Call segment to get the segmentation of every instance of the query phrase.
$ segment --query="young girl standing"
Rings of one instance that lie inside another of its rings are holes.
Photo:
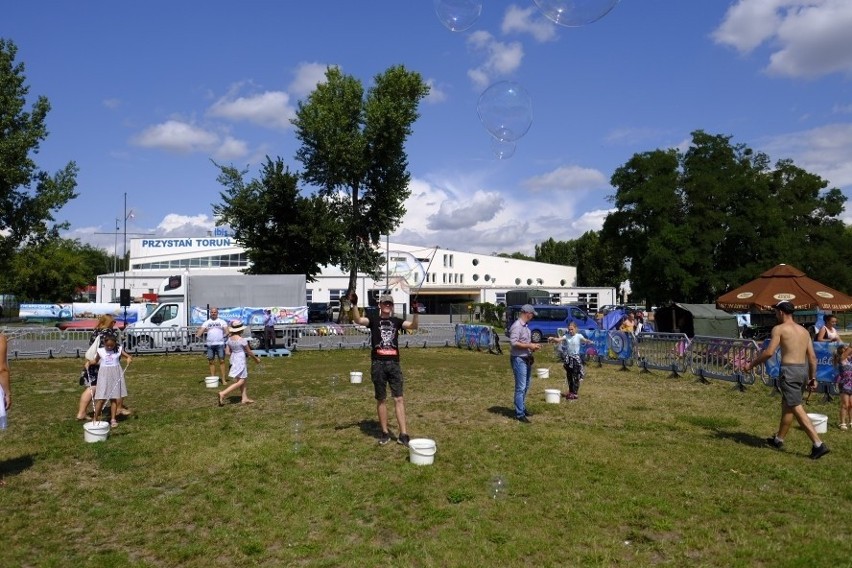
[[[224,349],[229,356],[230,369],[229,376],[237,379],[235,383],[218,393],[218,405],[223,407],[225,396],[239,387],[241,394],[241,403],[246,404],[255,402],[247,396],[247,356],[253,357],[257,363],[260,363],[260,358],[252,352],[247,340],[241,336],[246,326],[239,320],[232,320],[229,325],[229,336]]]
[[[847,346],[839,346],[835,354],[836,365],[838,370],[835,381],[840,392],[840,421],[839,428],[842,430],[848,430],[852,425],[852,345]]]
[[[123,350],[122,346],[118,345],[114,335],[105,335],[101,347],[97,349],[97,355],[94,362],[87,361],[86,366],[100,364],[96,389],[94,394],[95,404],[95,419],[99,417],[106,400],[110,400],[111,427],[117,426],[117,416],[120,401],[127,396],[127,392],[123,369],[121,367],[121,359],[123,356],[129,365],[132,357]]]
[[[559,357],[563,362],[563,367],[566,373],[566,380],[568,388],[568,392],[565,397],[570,400],[577,400],[580,383],[585,375],[585,369],[580,354],[580,349],[583,344],[593,344],[593,342],[577,332],[577,326],[572,322],[568,327],[568,333],[561,338],[549,338],[549,342],[558,342],[557,352]]]

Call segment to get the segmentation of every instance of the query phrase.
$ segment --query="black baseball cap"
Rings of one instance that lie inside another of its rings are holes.
[[[774,309],[779,310],[785,313],[790,314],[794,313],[796,308],[791,302],[786,300],[782,300],[777,303],[773,306]]]

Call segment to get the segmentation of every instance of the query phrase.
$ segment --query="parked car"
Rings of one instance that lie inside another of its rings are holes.
[[[330,303],[326,302],[308,302],[308,323],[313,323],[318,322],[323,323],[332,321],[332,307]]]

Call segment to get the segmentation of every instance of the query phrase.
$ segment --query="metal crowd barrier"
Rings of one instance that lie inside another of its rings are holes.
[[[745,366],[762,351],[755,341],[748,339],[741,339],[719,338],[696,336],[691,342],[688,350],[687,363],[691,372],[706,383],[708,378],[723,380],[735,383],[741,390],[747,385],[754,384],[756,375],[763,375],[763,367],[758,371],[746,371]]]
[[[69,357],[82,358],[89,345],[90,331],[69,330],[63,331],[55,327],[33,326],[0,328],[0,332],[6,334],[9,339],[8,354],[10,359]],[[286,348],[292,351],[332,349],[369,348],[369,333],[366,327],[349,324],[297,324],[284,326],[283,333],[276,338],[276,346]],[[178,327],[165,329],[153,327],[149,328],[134,328],[133,335],[120,334],[129,354],[149,354],[196,353],[205,351],[204,338],[195,337],[198,327]],[[399,336],[400,347],[447,347],[456,345],[456,324],[421,324],[417,330],[407,331]],[[261,346],[262,328],[251,329],[253,350]]]
[[[641,333],[636,336],[636,358],[637,364],[641,369],[640,373],[651,373],[650,369],[670,371],[669,378],[675,378],[686,372],[687,367],[686,360],[686,354],[689,348],[690,340],[684,333],[654,333]]]

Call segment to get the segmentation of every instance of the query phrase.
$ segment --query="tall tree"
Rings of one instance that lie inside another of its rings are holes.
[[[577,266],[578,262],[578,254],[576,241],[556,241],[552,238],[550,238],[539,245],[535,245],[534,259],[538,262],[569,266]]]
[[[836,187],[823,192],[828,184],[819,177],[795,166],[788,160],[781,160],[771,169],[769,157],[740,144],[732,144],[729,136],[709,135],[702,131],[695,131],[690,149],[683,153],[672,150],[658,150],[635,155],[612,175],[612,185],[618,189],[613,199],[616,209],[605,221],[601,237],[623,254],[630,267],[630,279],[633,293],[659,305],[669,301],[714,302],[719,295],[755,277],[761,272],[779,263],[793,264],[815,278],[837,276],[823,264],[840,260],[829,242],[846,242],[839,217],[846,199]],[[837,281],[827,277],[824,282],[832,286]]]
[[[222,203],[213,205],[214,216],[231,227],[235,238],[245,249],[251,264],[246,272],[251,274],[302,273],[311,281],[321,270],[322,266],[341,254],[340,223],[331,213],[320,196],[305,197],[300,195],[298,187],[298,176],[290,172],[279,157],[273,162],[268,156],[259,180],[244,181],[245,171],[239,171],[232,167],[217,165],[220,170],[218,181],[228,189],[220,194]]]
[[[25,84],[24,63],[15,63],[17,48],[11,41],[0,39],[0,271],[5,269],[21,243],[56,237],[60,229],[67,228],[67,223],[55,224],[53,214],[75,196],[77,165],[72,161],[52,176],[38,169],[32,157],[38,153],[41,142],[48,136],[45,120],[51,106],[45,97],[39,96],[28,113],[25,109],[29,87]]]
[[[73,301],[80,289],[88,285],[94,284],[107,255],[96,255],[93,248],[78,241],[55,237],[40,239],[26,243],[9,263],[9,268],[0,279],[4,289],[14,294],[22,301],[66,302]]]
[[[600,237],[600,233],[595,231],[589,231],[581,235],[575,242],[578,257],[577,264],[577,285],[585,287],[597,287],[604,286],[618,289],[622,282],[626,281],[628,274],[622,256],[608,243],[604,242]]]
[[[358,270],[377,275],[383,258],[378,248],[381,236],[394,231],[405,212],[404,203],[410,193],[408,163],[404,145],[418,116],[417,110],[420,100],[428,94],[429,88],[418,73],[408,71],[402,66],[394,66],[374,78],[374,84],[366,93],[358,80],[334,67],[327,68],[325,82],[317,86],[304,102],[300,101],[293,123],[301,145],[295,158],[303,164],[302,179],[315,186],[342,224],[346,247],[332,261],[350,274],[349,287],[355,289]]]

